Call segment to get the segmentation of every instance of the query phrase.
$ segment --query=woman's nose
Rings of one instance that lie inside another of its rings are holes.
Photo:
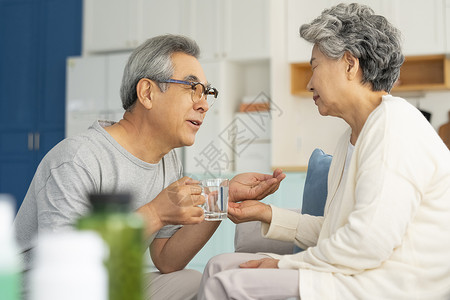
[[[307,86],[306,87],[307,90],[311,92],[315,91],[314,90],[313,85],[312,87],[311,78],[308,82]]]

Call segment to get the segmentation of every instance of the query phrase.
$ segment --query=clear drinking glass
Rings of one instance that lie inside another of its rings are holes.
[[[228,205],[228,201],[229,179],[215,178],[213,179],[206,179],[201,181],[200,185],[202,188],[202,194],[205,198],[205,203],[202,207],[205,213],[205,220],[210,221],[217,221],[222,220],[227,218]]]

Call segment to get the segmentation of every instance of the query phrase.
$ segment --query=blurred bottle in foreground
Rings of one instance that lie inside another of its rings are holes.
[[[144,242],[144,223],[141,217],[135,213],[131,211],[131,196],[127,194],[99,194],[89,196],[93,209],[91,214],[80,219],[77,227],[82,230],[95,230],[100,234],[108,245],[110,250],[110,254],[109,258],[106,262],[109,278],[109,300],[143,300],[143,264]]]
[[[19,300],[21,296],[21,269],[19,261],[17,244],[16,243],[13,226],[13,222],[15,211],[15,202],[12,196],[5,194],[0,194],[0,299],[5,300]]]
[[[108,283],[107,272],[103,263],[108,254],[108,248],[100,236],[95,232],[90,232],[66,231],[55,233],[44,233],[40,235],[34,258],[34,266],[30,273],[30,300],[108,300]]]

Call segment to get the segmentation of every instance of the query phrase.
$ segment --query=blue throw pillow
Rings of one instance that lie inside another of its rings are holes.
[[[325,203],[327,196],[327,184],[329,168],[332,160],[332,156],[324,153],[321,149],[315,149],[311,155],[308,164],[307,174],[304,188],[302,208],[302,214],[307,214],[317,216],[323,216]],[[294,248],[294,254],[303,250],[295,245]]]

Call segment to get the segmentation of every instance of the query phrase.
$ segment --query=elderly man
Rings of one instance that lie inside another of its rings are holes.
[[[198,60],[199,48],[195,42],[185,37],[172,35],[165,35],[150,39],[136,49],[131,55],[124,71],[121,89],[121,96],[125,112],[122,120],[116,123],[96,121],[86,132],[76,137],[65,139],[50,151],[39,166],[15,221],[18,238],[26,268],[29,268],[34,239],[40,231],[69,229],[79,217],[88,213],[90,206],[87,196],[91,193],[133,191],[134,208],[146,221],[146,234],[153,263],[161,271],[147,277],[149,281],[146,286],[151,286],[150,299],[188,299],[196,296],[201,274],[195,271],[183,269],[214,233],[221,222],[204,222],[203,210],[198,205],[204,202],[200,187],[190,178],[182,176],[182,166],[175,153],[174,148],[191,145],[212,102],[219,92],[209,84]],[[272,175],[248,173],[238,175],[230,181],[230,201],[239,201],[247,199],[261,199],[276,190],[285,175],[279,169]]]

